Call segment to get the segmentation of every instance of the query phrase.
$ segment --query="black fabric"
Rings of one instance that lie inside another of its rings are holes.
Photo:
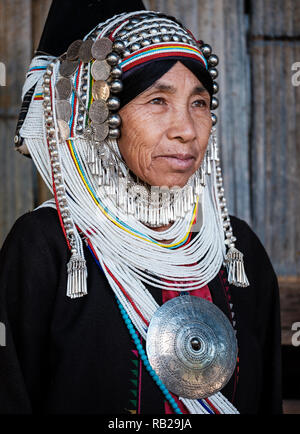
[[[213,81],[209,73],[199,61],[178,56],[171,56],[167,58],[155,59],[145,64],[138,65],[122,74],[123,90],[120,95],[121,108],[152,85],[175,65],[178,60],[187,67],[199,80],[207,90],[212,98],[213,92]]]
[[[88,296],[72,300],[66,297],[66,266],[69,256],[56,211],[47,207],[26,214],[17,220],[6,240],[0,254],[0,321],[6,326],[6,346],[0,346],[0,414],[20,413],[97,414],[115,414],[130,413],[136,410],[138,404],[135,398],[139,381],[135,375],[141,364],[134,352],[134,347],[118,310],[113,293],[103,274],[94,261],[89,251],[85,248],[88,271]],[[239,379],[236,386],[234,377],[222,391],[242,413],[281,413],[281,373],[279,300],[277,280],[264,248],[246,223],[232,216],[233,230],[238,239],[237,246],[244,253],[246,270],[251,284],[248,288],[226,287],[222,272],[209,285],[214,303],[229,315],[228,297],[225,293],[229,291],[237,323],[239,352]],[[142,386],[140,401],[140,413],[160,414],[165,412],[162,395],[145,369],[141,370]],[[150,289],[157,302],[162,303],[161,290]]]
[[[40,52],[45,52],[54,56],[58,56],[64,53],[72,42],[78,39],[81,39],[98,24],[105,21],[115,15],[120,13],[137,11],[145,9],[142,0],[136,0],[125,1],[115,0],[53,0],[51,6],[42,35],[37,51]]]

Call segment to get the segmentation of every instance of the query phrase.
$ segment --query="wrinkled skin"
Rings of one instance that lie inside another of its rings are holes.
[[[153,186],[176,186],[183,187],[191,176],[200,166],[207,146],[212,125],[210,110],[210,96],[201,83],[191,71],[178,61],[173,67],[150,87],[131,101],[120,110],[122,121],[121,136],[118,142],[121,154],[129,168],[142,180]]]

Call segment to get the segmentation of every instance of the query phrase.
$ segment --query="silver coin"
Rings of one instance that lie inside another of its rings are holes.
[[[107,80],[110,74],[110,71],[111,69],[107,62],[104,60],[97,60],[93,62],[91,69],[91,73],[95,81],[103,80]]]
[[[79,50],[84,41],[80,40],[77,40],[70,44],[70,45],[67,50],[66,56],[67,60],[73,61],[78,60],[79,54]]]
[[[92,46],[91,50],[93,58],[97,59],[98,60],[104,60],[108,54],[112,51],[112,45],[113,45],[112,41],[108,38],[104,37],[95,41]]]
[[[84,41],[83,42],[79,50],[79,58],[82,62],[86,63],[90,61],[92,58],[91,48],[93,44],[93,40],[92,39],[88,39]]]
[[[108,135],[109,131],[109,126],[107,122],[101,123],[101,124],[93,122],[92,121],[91,125],[93,132],[94,139],[101,142],[101,141],[105,140]]]
[[[146,349],[150,364],[168,390],[181,397],[192,399],[198,399],[210,396],[223,388],[232,376],[235,368],[237,356],[237,344],[235,334],[230,322],[223,312],[211,302],[195,296],[185,295],[171,299],[158,308],[152,318],[147,332]]]
[[[66,100],[70,97],[72,89],[72,85],[70,79],[69,79],[65,77],[61,77],[57,82],[55,87],[56,89],[57,99],[62,100]]]
[[[59,72],[62,76],[68,78],[72,76],[72,75],[76,70],[79,64],[79,61],[75,61],[63,60],[60,65]]]
[[[96,100],[101,99],[105,101],[109,98],[110,93],[110,89],[108,84],[103,80],[99,80],[101,81],[94,81],[92,89],[92,95],[95,101]]]
[[[68,123],[61,119],[58,119],[57,121],[59,129],[60,136],[62,140],[66,140],[69,138],[70,134],[70,129]]]
[[[71,115],[72,112],[71,105],[69,102],[70,101],[63,100],[59,100],[57,101],[56,102],[56,110],[57,118],[66,121],[64,122],[69,122]]]
[[[109,111],[109,110],[105,101],[101,100],[94,100],[89,110],[89,117],[91,120],[97,124],[100,124],[106,121],[108,117]]]

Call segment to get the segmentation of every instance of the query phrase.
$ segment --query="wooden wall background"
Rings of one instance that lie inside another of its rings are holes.
[[[218,129],[226,194],[230,212],[246,220],[258,235],[269,253],[280,283],[282,320],[282,343],[290,346],[292,334],[291,327],[293,322],[300,321],[300,164],[300,88],[292,85],[292,64],[300,61],[300,0],[145,0],[147,9],[158,10],[176,16],[201,39],[210,43],[220,59],[218,82],[220,86],[218,117]],[[20,101],[21,90],[32,55],[37,46],[50,5],[52,0],[0,0],[0,61],[6,65],[6,85],[0,87],[0,136],[1,140],[0,181],[0,246],[16,218],[45,200],[49,195],[30,161],[14,151],[13,138]],[[286,411],[300,412],[298,403],[286,403]]]

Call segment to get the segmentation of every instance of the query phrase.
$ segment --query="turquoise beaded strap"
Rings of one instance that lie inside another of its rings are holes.
[[[120,310],[122,316],[130,334],[136,346],[137,350],[144,365],[146,369],[150,375],[172,407],[176,414],[183,414],[176,402],[166,387],[162,382],[156,373],[152,368],[149,362],[146,354],[140,342],[136,331],[127,313],[120,302],[117,297],[117,303]]]

